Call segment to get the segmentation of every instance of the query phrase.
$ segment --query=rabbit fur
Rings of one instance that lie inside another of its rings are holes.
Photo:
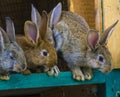
[[[5,80],[9,80],[9,73],[12,72],[22,72],[26,69],[27,65],[25,55],[24,57],[24,53],[20,46],[18,45],[16,41],[15,32],[14,25],[12,21],[9,17],[6,17],[6,33],[0,26],[0,79]],[[10,21],[11,21],[11,23],[7,22]]]
[[[40,14],[35,13],[34,8],[33,10],[34,6],[32,4],[31,19],[33,21],[26,21],[24,25],[24,28],[25,36],[17,36],[17,40],[19,44],[23,49],[24,50],[28,65],[28,69],[30,73],[31,71],[36,72],[41,72],[40,68],[38,67],[43,66],[45,67],[44,71],[48,73],[48,75],[50,75],[54,73],[55,73],[55,76],[59,75],[58,74],[59,69],[58,69],[56,65],[57,63],[57,56],[56,51],[54,47],[49,41],[46,36],[47,28],[47,18],[48,20],[47,14],[44,10],[42,13],[42,16],[38,15]],[[56,72],[53,72],[54,71]]]
[[[112,60],[111,55],[108,49],[106,44],[118,21],[117,21],[112,25],[105,30],[101,36],[99,35],[99,31],[92,29],[91,29],[83,17],[74,13],[67,11],[62,11],[62,6],[60,2],[49,14],[48,31],[47,29],[48,33],[49,33],[53,34],[53,38],[52,38],[54,42],[53,43],[58,53],[59,51],[61,54],[60,56],[65,60],[68,66],[72,72],[73,78],[76,80],[83,80],[87,79],[88,80],[92,78],[92,68],[98,69],[99,70],[103,72],[107,72],[111,70]]]

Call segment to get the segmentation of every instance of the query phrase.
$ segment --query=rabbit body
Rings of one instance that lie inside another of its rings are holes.
[[[62,11],[61,17],[59,22],[54,26],[53,33],[55,32],[59,32],[56,34],[54,34],[54,35],[56,42],[56,46],[57,44],[56,49],[59,50],[57,51],[62,53],[62,56],[60,55],[58,56],[64,57],[63,58],[66,62],[69,68],[72,70],[73,74],[73,78],[77,80],[84,80],[86,76],[86,79],[91,79],[92,75],[92,71],[91,70],[87,65],[88,65],[87,62],[86,55],[88,48],[86,37],[87,37],[87,33],[89,29],[89,27],[85,20],[81,17],[73,13],[66,11]],[[84,75],[80,69],[80,67],[86,67],[84,68],[88,70],[87,71],[83,73],[87,73],[85,74]],[[58,36],[59,37],[59,34],[61,37],[60,41],[59,38],[58,39],[58,42],[57,39]]]
[[[61,33],[63,38],[63,40],[61,48],[58,50],[61,51],[64,58],[67,62],[69,64],[79,65],[83,66],[86,64],[82,64],[86,61],[85,55],[86,57],[86,52],[88,48],[87,45],[87,40],[86,40],[88,29],[89,31],[89,27],[88,25],[83,18],[70,12],[64,11],[63,10],[61,18],[59,23],[56,23],[58,24],[54,26],[54,31],[57,31]],[[75,64],[78,63],[80,64]],[[75,17],[77,18],[74,18]]]
[[[106,43],[110,35],[118,21],[107,29],[100,38],[99,36],[99,32],[96,30],[90,29],[90,28],[84,18],[74,13],[67,11],[61,11],[61,3],[59,3],[53,10],[49,15],[48,32],[53,34],[53,38],[56,49],[62,55],[60,55],[66,62],[69,68],[71,69],[73,76],[74,79],[79,80],[91,79],[92,77],[92,72],[91,68],[95,68],[98,69],[103,72],[107,72],[111,70],[111,63],[112,65],[111,59],[111,55],[106,45]]]

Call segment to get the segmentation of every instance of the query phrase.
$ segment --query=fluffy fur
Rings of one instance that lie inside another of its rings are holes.
[[[91,79],[92,77],[92,72],[91,68],[95,68],[98,69],[103,72],[107,72],[111,70],[111,63],[112,65],[111,59],[111,55],[106,45],[108,39],[111,33],[115,27],[118,22],[118,21],[116,22],[111,26],[107,29],[103,33],[101,37],[99,35],[99,31],[92,29],[91,30],[84,18],[74,13],[67,11],[62,11],[62,6],[60,2],[51,12],[49,15],[48,32],[53,34],[53,38],[55,46],[57,51],[62,53],[62,56],[63,58],[66,62],[69,68],[71,69],[73,76],[74,79],[79,80]]]
[[[28,69],[30,70],[29,73],[32,71],[35,72],[41,72],[39,67],[42,66],[44,66],[46,70],[44,71],[47,71],[53,67],[57,64],[57,56],[56,51],[53,45],[52,46],[49,40],[48,40],[46,36],[47,28],[47,14],[44,10],[42,13],[42,17],[38,14],[36,14],[34,9],[33,8],[34,6],[32,5],[32,14],[31,12],[32,21],[26,21],[24,27],[25,36],[17,36],[17,40],[19,44],[23,49],[24,50],[28,65]]]
[[[17,43],[15,38],[15,34],[14,25],[12,21],[8,16],[6,19],[6,33],[1,27],[0,30],[0,79],[5,80],[9,80],[9,72],[13,71],[18,72],[23,72],[26,68],[27,67],[26,58],[25,58],[23,50],[21,48]]]

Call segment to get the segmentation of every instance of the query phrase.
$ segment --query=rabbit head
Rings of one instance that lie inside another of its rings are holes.
[[[33,5],[32,4],[32,8],[31,17],[32,21],[26,21],[24,25],[24,28],[25,36],[27,40],[27,44],[29,48],[25,50],[25,54],[29,65],[28,68],[30,67],[30,68],[34,67],[32,68],[39,66],[37,67],[42,66],[44,66],[49,68],[55,65],[56,65],[57,61],[57,56],[55,48],[51,44],[48,38],[47,37],[47,18],[48,20],[47,15],[48,14],[44,11],[42,12],[42,16],[40,16],[40,15],[36,9],[35,9]]]
[[[18,73],[23,71],[25,70],[27,66],[26,59],[24,55],[24,53],[20,46],[16,43],[15,34],[14,25],[12,21],[8,16],[6,19],[6,33],[1,27],[0,29],[0,33],[1,31],[0,36],[1,37],[0,40],[1,43],[0,46],[1,44],[0,48],[1,48],[0,52],[1,60],[0,64],[2,71],[9,72],[11,71],[18,72]]]
[[[88,50],[87,55],[87,62],[88,66],[99,69],[99,70],[103,72],[107,72],[111,70],[112,61],[112,57],[110,52],[109,51],[108,47],[107,46],[107,42],[114,29],[118,22],[117,20],[114,24],[109,27],[102,33],[101,37],[99,36],[99,32],[95,30],[92,30],[92,29],[88,31],[87,38],[88,45],[90,49]]]

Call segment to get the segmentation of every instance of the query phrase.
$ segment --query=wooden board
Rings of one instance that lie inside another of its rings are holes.
[[[104,14],[103,12],[104,23],[104,27],[105,29],[115,22],[115,21],[120,19],[120,4],[119,0],[103,0],[103,10]],[[113,68],[120,68],[120,23],[119,23],[112,34],[108,42],[108,46],[110,51],[112,55],[113,61]]]
[[[15,93],[22,94],[23,94],[22,90],[20,89],[24,89],[24,90],[29,88],[30,89],[40,88],[44,90],[45,87],[52,87],[67,86],[80,85],[97,84],[102,84],[107,88],[103,89],[106,91],[103,91],[105,94],[99,94],[101,95],[97,97],[120,97],[115,95],[119,94],[118,95],[120,94],[120,76],[119,78],[120,73],[120,69],[117,70],[113,70],[113,71],[106,74],[104,74],[98,71],[94,70],[94,75],[93,79],[84,81],[77,81],[73,80],[71,76],[71,72],[61,72],[60,75],[56,78],[52,76],[48,77],[45,73],[37,74],[25,75],[19,74],[15,74],[11,75],[11,79],[8,81],[0,81],[0,92],[1,94],[0,95],[2,97],[1,95],[5,95],[1,93],[4,93],[6,89],[6,94],[7,93],[9,94],[12,95],[12,93],[8,93],[9,92],[14,91],[13,96]],[[34,91],[30,92],[26,91],[26,93],[34,93]],[[101,92],[101,91],[97,91],[100,92]],[[3,90],[4,92],[2,92]],[[21,91],[22,93],[20,93]]]
[[[29,75],[15,74],[11,75],[11,77],[9,81],[1,81],[0,79],[0,90],[19,89],[34,88],[52,87],[59,86],[68,86],[75,85],[90,84],[98,84],[105,83],[105,75],[98,71],[94,71],[94,78],[92,80],[88,81],[77,81],[73,80],[71,72],[61,72],[59,76],[57,77],[52,76],[48,76],[44,73],[40,74],[33,74]]]

